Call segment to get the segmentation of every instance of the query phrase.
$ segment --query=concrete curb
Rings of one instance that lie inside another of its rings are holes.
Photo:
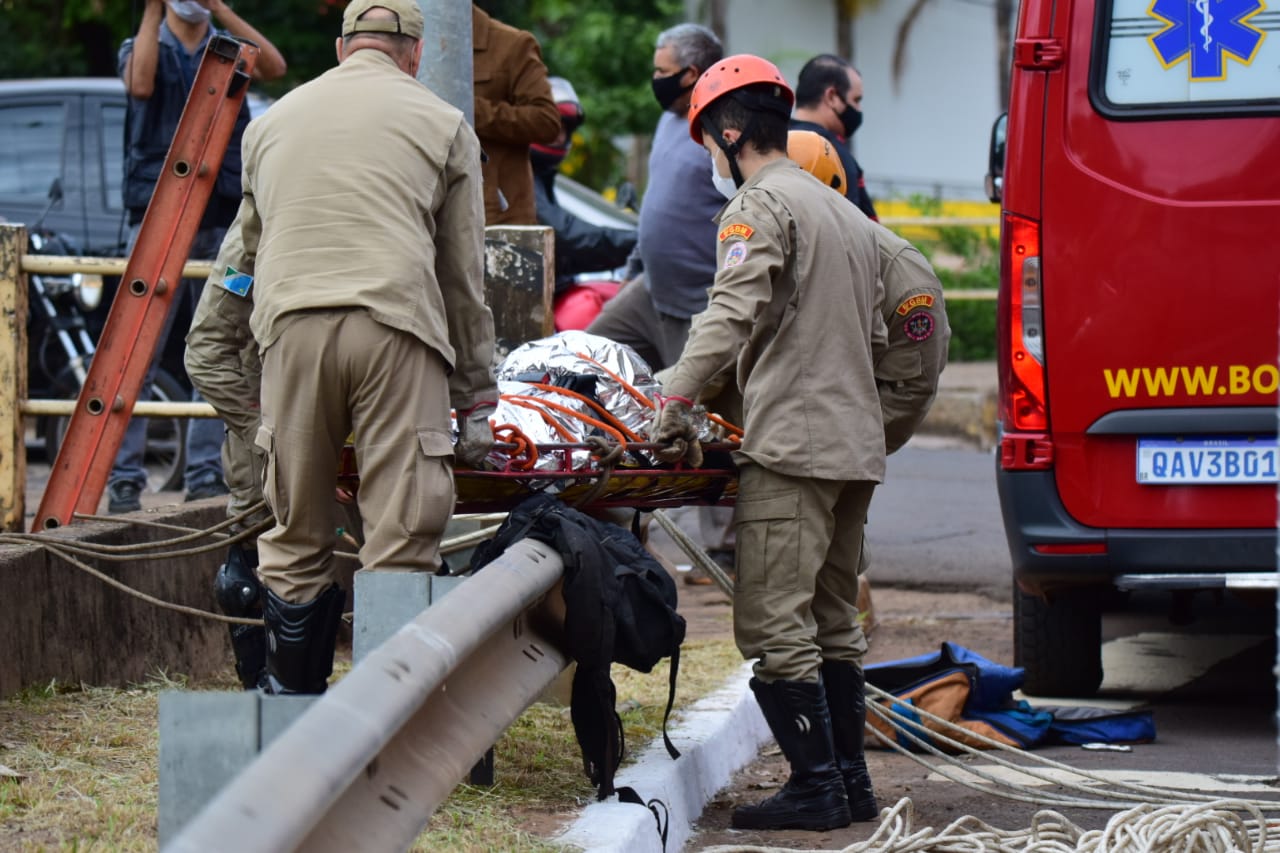
[[[772,737],[748,686],[752,664],[748,662],[735,672],[723,687],[681,712],[681,721],[668,732],[682,756],[676,762],[670,758],[660,737],[648,745],[633,764],[622,769],[614,780],[617,787],[630,786],[646,801],[658,799],[667,807],[667,851],[680,851],[692,836],[692,823],[699,817],[706,803],[729,782],[734,773],[756,760],[760,747]],[[665,853],[653,812],[646,808],[612,799],[589,805],[570,828],[554,842],[591,851],[616,851],[620,853]]]

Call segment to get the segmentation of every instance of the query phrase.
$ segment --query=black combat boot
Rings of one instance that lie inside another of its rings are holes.
[[[864,756],[864,731],[866,715],[865,684],[863,672],[859,666],[843,661],[825,660],[820,668],[831,713],[833,739],[837,761],[843,779],[853,821],[867,821],[879,818],[879,812]]]
[[[267,645],[266,661],[267,679],[266,692],[273,694],[324,694],[332,668],[337,632],[346,596],[341,588],[333,583],[314,600],[301,604],[292,604],[278,597],[269,589],[265,590],[264,616]]]
[[[229,616],[253,619],[263,618],[262,589],[255,572],[258,562],[256,550],[245,549],[238,543],[233,543],[229,548],[226,561],[219,569],[215,577],[215,595],[222,612]],[[260,625],[233,624],[229,626],[237,673],[246,690],[265,686],[265,664],[266,648],[265,629]]]
[[[778,793],[758,804],[738,807],[731,816],[734,828],[768,830],[795,829],[822,831],[847,826],[851,819],[843,782],[835,760],[830,718],[823,684],[780,680],[767,684],[752,677],[750,684],[766,720],[791,768],[791,777]]]

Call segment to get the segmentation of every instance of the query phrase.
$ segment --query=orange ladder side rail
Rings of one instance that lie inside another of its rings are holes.
[[[257,46],[224,36],[214,36],[206,49],[124,273],[34,521],[34,531],[50,529],[70,523],[75,513],[95,514],[172,303],[180,291],[181,273],[210,197],[258,56]]]

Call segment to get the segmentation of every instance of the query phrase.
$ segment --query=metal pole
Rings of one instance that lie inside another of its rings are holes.
[[[474,124],[473,62],[472,49],[472,3],[461,0],[419,0],[425,20],[423,53],[418,75],[420,81],[444,100],[462,111],[470,124]]]

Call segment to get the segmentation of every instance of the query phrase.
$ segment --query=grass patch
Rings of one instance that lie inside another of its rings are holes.
[[[230,667],[216,678],[193,685],[158,672],[142,684],[119,689],[50,683],[0,702],[0,763],[24,776],[19,780],[0,777],[0,851],[155,851],[157,844],[158,696],[169,689],[236,690],[239,685]],[[457,787],[412,848],[418,851],[549,851],[559,849],[543,839],[558,833],[595,794],[585,774],[567,709],[538,703],[517,719],[495,746],[497,784],[493,788]],[[667,695],[667,662],[663,662],[649,675],[614,666],[613,672],[629,755],[635,755],[660,732]],[[742,661],[730,640],[687,642],[682,651],[676,708],[687,706],[718,687]]]

